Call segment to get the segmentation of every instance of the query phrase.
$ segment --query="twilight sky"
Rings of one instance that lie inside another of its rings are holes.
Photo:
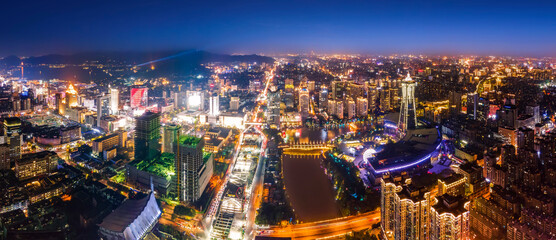
[[[0,57],[10,55],[39,55],[51,53],[70,53],[99,50],[135,50],[140,51],[198,49],[229,53],[301,53],[313,51],[320,53],[360,53],[379,54],[400,53],[505,55],[556,56],[556,1],[542,0],[517,1],[469,0],[426,0],[306,1],[272,0],[238,1],[233,0],[221,1],[128,0],[70,1],[33,1],[19,0],[3,2],[0,7]]]

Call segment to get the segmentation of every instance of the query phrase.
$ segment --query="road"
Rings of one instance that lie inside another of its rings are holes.
[[[289,237],[293,239],[300,240],[316,239],[337,236],[344,235],[353,231],[360,231],[370,227],[380,221],[380,211],[378,210],[358,215],[310,223],[299,224],[295,225],[290,225],[287,227],[282,228],[278,227],[268,229],[258,234],[261,236],[280,237]]]
[[[259,161],[256,170],[252,184],[251,190],[251,194],[247,211],[246,220],[246,228],[245,226],[246,239],[253,239],[256,234],[254,230],[256,214],[261,202],[264,188],[264,176],[265,168],[266,148],[267,140],[265,135],[261,131],[259,127],[255,125],[255,128],[264,139],[264,142],[262,147],[262,151],[259,157]],[[263,105],[266,99],[266,95],[272,79],[274,78],[274,73],[276,68],[275,64],[274,67],[271,71],[267,73],[265,87],[261,95],[258,96],[259,101],[253,115],[253,122],[258,122],[257,116],[260,109],[261,105]]]
[[[254,237],[253,231],[256,212],[259,207],[263,190],[264,162],[263,157],[265,154],[266,145],[267,141],[264,134],[260,130],[259,126],[250,126],[241,132],[238,143],[234,152],[233,160],[225,175],[223,183],[215,198],[213,199],[208,211],[203,222],[204,229],[209,229],[217,211],[228,181],[242,144],[244,134],[248,129],[253,128],[264,138],[263,140],[262,151],[259,157],[259,160],[254,177],[248,204],[246,215],[245,231],[247,235],[247,239]],[[257,105],[251,114],[252,118],[250,122],[258,122],[262,120],[257,118],[257,113],[261,111],[261,105],[263,105],[266,97],[266,93],[271,81],[274,77],[276,66],[269,72],[267,72],[265,89],[262,92],[257,99]]]
[[[247,235],[246,239],[250,239],[254,238],[253,231],[254,224],[258,209],[260,205],[262,198],[264,187],[264,177],[266,158],[266,139],[262,151],[259,157],[259,161],[256,170],[252,184],[251,198],[249,200],[249,205],[247,211],[247,216],[246,231],[245,231]]]

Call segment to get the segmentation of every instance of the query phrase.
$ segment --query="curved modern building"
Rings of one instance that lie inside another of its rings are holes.
[[[98,233],[102,240],[137,240],[141,239],[152,230],[161,215],[161,211],[157,204],[153,191],[148,196],[137,200],[128,199],[119,207],[107,216],[99,226]]]
[[[437,155],[442,139],[439,129],[435,128],[422,128],[420,129],[410,129],[401,140],[395,143],[385,145],[381,151],[377,152],[372,149],[368,149],[363,155],[364,159],[368,162],[371,170],[372,170],[370,176],[374,182],[374,184],[379,184],[379,180],[383,177],[381,175],[427,165],[431,162],[431,157],[435,157]]]

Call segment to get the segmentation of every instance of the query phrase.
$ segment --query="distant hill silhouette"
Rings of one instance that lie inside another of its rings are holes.
[[[175,57],[162,61],[154,63],[154,65],[162,67],[166,65],[197,65],[210,62],[221,62],[225,63],[236,62],[245,62],[274,63],[274,58],[256,55],[237,55],[219,54],[203,51],[189,50],[187,51],[171,51],[149,52],[87,52],[68,55],[52,54],[22,59],[16,56],[10,56],[0,59],[0,65],[9,66],[13,66],[20,65],[22,61],[26,64],[81,64],[89,62],[109,63],[117,63],[131,65],[136,65],[163,58],[176,55]]]
[[[260,63],[274,63],[274,58],[256,55],[232,55],[211,53],[206,51],[188,50],[186,51],[137,52],[87,52],[68,55],[53,54],[35,57],[24,58],[20,58],[16,56],[10,56],[0,59],[0,67],[17,67],[23,62],[26,66],[25,73],[25,77],[29,79],[74,79],[87,81],[92,80],[108,80],[119,77],[121,75],[113,76],[108,74],[98,69],[92,69],[88,70],[78,66],[87,63],[98,63],[106,65],[111,65],[140,66],[137,72],[133,73],[133,76],[146,78],[167,77],[171,79],[182,79],[188,76],[200,74],[206,76],[211,72],[202,65],[203,64],[214,62],[229,63],[237,62]],[[59,64],[76,65],[76,67],[69,66],[65,68],[48,68],[41,64]],[[132,75],[125,75],[121,77],[129,77]],[[154,66],[155,70],[151,70],[151,66]]]

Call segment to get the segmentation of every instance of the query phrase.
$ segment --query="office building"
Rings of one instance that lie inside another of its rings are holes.
[[[299,92],[299,111],[302,113],[307,113],[309,112],[310,102],[309,91],[306,89],[301,89]]]
[[[74,107],[78,106],[78,92],[77,92],[72,84],[71,83],[66,91],[65,95],[67,107]]]
[[[146,112],[141,116],[136,118],[135,135],[135,159],[151,159],[158,155],[159,151],[159,143],[158,143],[160,136],[160,114],[151,112]]]
[[[116,88],[109,88],[110,100],[110,113],[112,114],[116,114],[118,113],[119,105],[119,90]]]
[[[143,108],[148,106],[148,88],[143,86],[135,86],[131,88],[130,93],[130,106],[132,109]]]
[[[94,139],[93,142],[93,154],[95,154],[98,156],[103,156],[104,152],[107,151],[114,149],[120,145],[119,133],[113,133],[111,134],[105,135],[99,138]]]
[[[220,114],[219,105],[219,96],[217,95],[213,95],[215,96],[211,96],[209,100],[209,115],[212,116],[217,116]]]
[[[320,92],[319,95],[319,108],[322,112],[322,110],[326,110],[327,108],[328,102],[327,104],[328,98],[328,89],[326,87],[322,87]]]
[[[270,127],[279,128],[280,126],[280,103],[281,101],[280,96],[280,92],[274,87],[273,87],[268,91],[267,96],[267,101],[268,101],[266,117],[267,117],[267,123]]]
[[[176,171],[177,182],[176,182],[179,200],[183,202],[196,202],[201,196],[209,181],[213,171],[213,165],[211,155],[205,157],[203,153],[204,143],[204,139],[191,136],[180,136],[178,139],[178,144],[175,163],[176,165],[175,169]]]
[[[4,138],[5,144],[8,148],[5,156],[8,158],[3,161],[8,165],[13,162],[21,158],[21,147],[22,143],[21,124],[21,120],[16,117],[10,117],[4,119],[3,124]]]
[[[239,109],[240,104],[239,101],[239,97],[231,97],[230,100],[230,109],[228,110],[233,111],[238,111]]]
[[[97,98],[97,104],[96,102],[97,110],[97,126],[100,127],[101,125],[101,118],[110,115],[110,95],[105,95]]]
[[[171,124],[169,125],[165,125],[163,129],[163,140],[162,144],[163,144],[162,148],[162,152],[171,153],[175,153],[175,149],[177,146],[177,141],[179,132],[181,127],[179,125]]]
[[[17,160],[15,164],[15,173],[18,179],[23,180],[35,177],[40,176],[46,175],[55,171],[57,167],[59,157],[55,152],[49,151],[42,151],[44,152],[30,153],[22,155],[21,159]]]

